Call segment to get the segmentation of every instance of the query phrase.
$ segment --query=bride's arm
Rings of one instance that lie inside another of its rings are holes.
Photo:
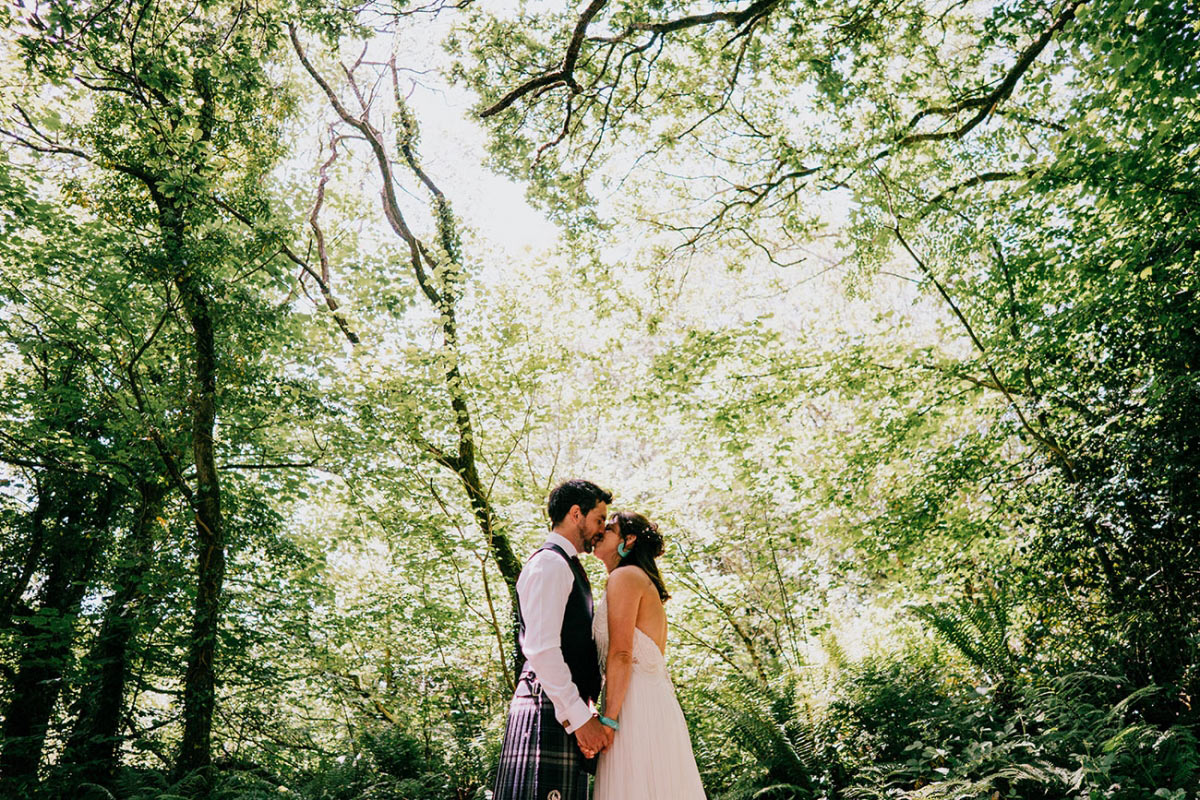
[[[604,716],[617,721],[627,692],[632,671],[634,631],[644,585],[648,579],[640,568],[627,567],[615,570],[610,576],[606,588],[606,597],[609,633],[609,644],[605,680]]]

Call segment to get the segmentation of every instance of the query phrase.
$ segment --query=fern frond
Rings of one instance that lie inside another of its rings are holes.
[[[759,798],[780,797],[787,797],[789,792],[791,797],[798,795],[806,797],[811,796],[809,790],[803,787],[785,783],[775,784],[762,788],[755,792],[752,796],[755,800]]]
[[[1162,689],[1157,685],[1151,684],[1142,687],[1129,694],[1115,705],[1113,707],[1106,716],[1106,722],[1114,721],[1124,714],[1130,705],[1143,698],[1157,694]]]
[[[90,800],[90,798],[97,797],[107,798],[107,800],[117,800],[116,796],[109,790],[97,784],[88,782],[80,784],[77,788],[84,793],[77,796],[80,800]]]

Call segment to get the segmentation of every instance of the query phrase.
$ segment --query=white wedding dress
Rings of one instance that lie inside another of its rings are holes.
[[[594,788],[594,800],[706,800],[693,752],[686,723],[666,667],[664,656],[652,639],[640,629],[634,629],[632,676],[619,716],[620,729],[616,732],[612,745],[599,756]],[[609,641],[606,598],[602,597],[594,610],[593,633],[603,670],[606,663]]]

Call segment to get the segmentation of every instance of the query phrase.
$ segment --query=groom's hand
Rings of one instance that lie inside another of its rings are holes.
[[[604,750],[611,744],[613,731],[594,717],[576,730],[575,733],[580,749],[586,757],[591,758]]]

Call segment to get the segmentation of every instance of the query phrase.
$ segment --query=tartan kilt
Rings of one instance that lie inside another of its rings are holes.
[[[545,695],[536,679],[529,673],[524,673],[518,682],[516,691],[511,702],[494,787],[493,800],[589,800],[589,772],[594,774],[596,759],[585,759],[573,734],[569,734],[556,717],[552,701]]]

